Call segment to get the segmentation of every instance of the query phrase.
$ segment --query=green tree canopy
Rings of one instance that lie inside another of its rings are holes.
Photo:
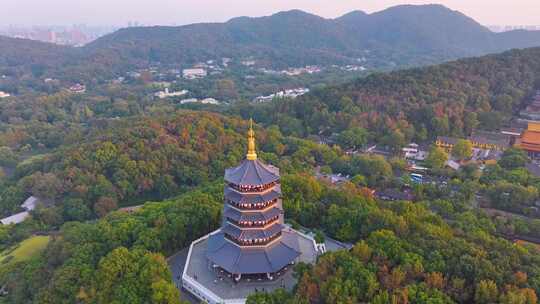
[[[430,167],[434,169],[443,169],[448,159],[448,154],[445,150],[441,148],[436,146],[432,146],[426,159],[426,164]]]
[[[338,143],[344,148],[349,149],[356,149],[361,147],[367,143],[369,133],[366,129],[358,127],[353,127],[355,128],[348,129],[340,133],[337,139]]]
[[[470,158],[472,155],[472,149],[473,147],[471,141],[464,139],[459,139],[456,143],[452,149],[452,156],[459,160],[464,160]]]
[[[511,148],[506,150],[505,150],[501,158],[498,163],[502,167],[506,169],[510,170],[522,167],[528,162],[528,158],[527,154],[523,150],[516,148]]]

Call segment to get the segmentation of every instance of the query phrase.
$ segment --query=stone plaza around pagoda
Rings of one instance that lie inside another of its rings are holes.
[[[230,273],[218,267],[214,267],[211,262],[207,259],[206,254],[209,236],[213,234],[219,233],[220,229],[192,243],[189,250],[181,278],[181,282],[183,289],[201,301],[212,304],[240,304],[245,303],[246,299],[249,295],[258,291],[265,291],[269,292],[281,288],[291,291],[296,283],[292,269],[294,265],[290,265],[274,275],[273,279],[269,280],[263,276],[246,276],[237,281]],[[285,228],[284,233],[292,234],[297,237],[301,254],[294,262],[314,263],[318,254],[314,239],[290,228]]]

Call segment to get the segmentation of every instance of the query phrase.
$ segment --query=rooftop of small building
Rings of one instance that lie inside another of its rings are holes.
[[[536,132],[540,132],[540,122],[536,121],[528,121],[527,124],[527,131]]]
[[[473,134],[467,139],[475,143],[494,145],[501,147],[509,147],[511,140],[511,135],[501,133],[477,130],[473,132]],[[437,140],[445,143],[452,144],[452,145],[456,144],[459,138],[453,137],[441,136],[437,136]]]
[[[501,133],[511,135],[517,135],[520,136],[524,129],[523,127],[515,126],[511,126],[509,127],[505,127],[501,129]]]
[[[28,211],[24,211],[10,216],[2,219],[0,221],[1,224],[6,225],[13,224],[17,224],[22,222],[27,218],[31,215],[30,214]]]
[[[521,143],[534,144],[540,144],[540,132],[528,130],[527,130],[523,132],[521,140]]]
[[[397,200],[410,201],[414,199],[414,195],[411,193],[407,191],[403,191],[398,189],[392,188],[388,188],[390,189],[385,189],[382,191],[376,193],[376,194],[379,198],[384,199]]]
[[[484,144],[493,144],[502,147],[506,147],[510,145],[511,137],[510,135],[504,134],[500,132],[493,132],[487,131],[477,130],[473,132],[470,138],[473,141]]]
[[[457,142],[458,138],[445,136],[437,136],[436,140],[439,141],[450,144],[455,144]]]
[[[38,198],[34,196],[30,196],[25,200],[21,206],[23,208],[27,210],[28,211],[34,210],[38,201]]]
[[[519,146],[520,148],[529,152],[533,152],[536,153],[540,152],[540,145],[538,144],[520,143]]]

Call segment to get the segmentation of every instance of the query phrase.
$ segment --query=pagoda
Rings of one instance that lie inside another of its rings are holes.
[[[225,173],[224,205],[221,229],[209,236],[206,253],[206,257],[213,267],[222,269],[234,277],[237,282],[245,275],[250,276],[257,275],[272,280],[274,275],[294,263],[301,253],[297,234],[284,226],[284,217],[279,169],[273,166],[265,164],[257,158],[255,139],[255,134],[253,130],[253,123],[250,119],[250,127],[248,133],[248,150],[245,159],[236,167],[227,169]]]

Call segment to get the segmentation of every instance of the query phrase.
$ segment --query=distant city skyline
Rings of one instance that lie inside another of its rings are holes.
[[[451,9],[459,11],[485,25],[517,26],[540,25],[540,2],[536,0],[455,0],[431,1],[414,0],[404,1],[380,0],[259,0],[231,0],[227,1],[219,0],[89,0],[3,0],[1,5],[4,17],[1,13],[0,26],[14,25],[23,26],[42,26],[79,24],[113,26],[127,26],[129,22],[147,25],[180,25],[203,22],[223,22],[237,16],[250,16],[254,17],[270,15],[279,11],[299,9],[328,18],[334,18],[354,10],[360,10],[370,13],[380,11],[392,6],[404,4],[426,4],[435,3],[444,5]]]

